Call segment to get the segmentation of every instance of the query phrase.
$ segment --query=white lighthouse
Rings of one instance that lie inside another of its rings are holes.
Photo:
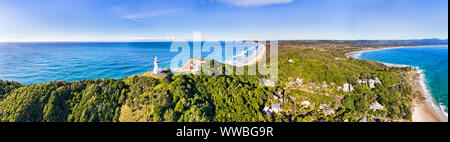
[[[157,57],[155,57],[154,64],[153,74],[159,74],[161,72],[158,65],[158,61]]]

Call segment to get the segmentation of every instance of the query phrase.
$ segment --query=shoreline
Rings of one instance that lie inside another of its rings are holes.
[[[266,55],[266,50],[267,50],[265,45],[261,44],[258,45],[259,50],[256,51],[258,52],[256,57],[252,59],[252,60],[245,63],[238,67],[247,66],[248,66],[256,64]]]
[[[422,70],[415,68],[412,87],[416,89],[416,92],[420,93],[419,94],[419,100],[416,101],[418,102],[413,103],[413,110],[412,121],[415,122],[448,122],[448,116],[445,115],[443,111],[439,107],[439,106],[428,89],[425,82],[425,76],[422,72]]]
[[[445,46],[449,46],[447,45],[419,45],[415,46],[400,46],[384,47],[374,48],[369,47],[369,49],[364,49],[356,51],[353,51],[345,54],[345,56],[350,57],[348,56],[360,59],[358,55],[358,57],[355,57],[350,55],[359,54],[365,52],[375,51],[382,50],[392,49],[409,48],[424,47],[428,47]],[[385,64],[387,63],[382,63]]]
[[[249,66],[254,65],[261,61],[262,58],[265,57],[265,56],[267,52],[266,46],[262,44],[258,44],[258,50],[254,50],[257,52],[256,56],[251,56],[254,57],[249,60],[241,62],[243,63],[238,64],[236,60],[236,62],[231,62],[231,63],[226,61],[222,62],[225,64],[229,64],[233,66],[240,67]],[[190,61],[186,63],[185,64],[183,67],[175,68],[176,69],[172,69],[168,68],[173,72],[190,72],[193,70],[201,70],[194,67],[191,69],[182,69],[185,68],[194,60],[200,60],[198,59],[204,60],[206,59],[201,58],[197,58],[195,59],[190,59]],[[246,52],[245,50],[244,52]],[[198,67],[200,67],[199,65]]]
[[[383,64],[388,66],[399,67],[412,67],[414,70],[414,74],[412,77],[412,84],[413,90],[417,92],[420,99],[413,101],[413,107],[412,122],[448,122],[448,115],[441,109],[439,105],[434,98],[428,88],[426,84],[425,75],[422,70],[418,69],[417,67],[413,67],[409,65],[400,65],[396,64],[384,63],[379,61],[375,61]],[[346,53],[345,56],[360,59],[358,54],[365,52],[375,51],[382,50],[390,49],[407,48],[424,47],[445,46],[449,45],[432,45],[430,46],[408,46],[392,47],[388,47],[372,49],[368,49]]]

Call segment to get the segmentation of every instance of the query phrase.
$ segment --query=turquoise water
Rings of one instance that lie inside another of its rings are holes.
[[[440,109],[447,113],[448,113],[448,46],[435,46],[431,47],[414,47],[402,48],[388,49],[372,51],[363,52],[359,54],[354,54],[357,58],[373,60],[378,61],[385,63],[404,65],[409,65],[415,67],[417,67],[422,70],[425,76],[425,82],[427,87],[434,99],[439,105]]]
[[[33,84],[53,81],[57,80],[72,81],[77,81],[85,79],[106,78],[112,78],[117,79],[137,74],[141,74],[154,69],[153,68],[154,57],[158,57],[160,68],[170,68],[170,62],[175,56],[181,52],[181,49],[176,52],[170,52],[171,42],[137,42],[129,43],[124,42],[120,43],[0,43],[0,79],[3,80],[17,81],[23,84]],[[244,51],[238,52],[233,49],[236,60],[242,60],[243,56],[251,57],[256,51],[255,44],[247,43],[248,44],[241,43],[237,44],[230,44],[245,46]],[[221,57],[212,56],[211,58],[221,61],[225,61],[225,57]],[[202,52],[201,58],[205,58],[213,52]],[[225,43],[221,41],[222,47],[222,53],[225,54]],[[191,57],[192,55],[192,43],[189,43],[191,48]],[[185,63],[179,63],[180,66]]]

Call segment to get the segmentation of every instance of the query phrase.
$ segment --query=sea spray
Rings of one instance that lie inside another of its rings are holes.
[[[432,104],[431,105],[436,112],[438,112],[441,117],[444,115],[446,116],[444,117],[448,117],[448,116],[444,109],[441,109],[441,108],[437,102],[432,95],[431,91],[430,91],[428,86],[426,82],[427,82],[425,75],[425,70],[419,69],[419,67],[416,67],[416,73],[420,74],[420,85],[422,88],[424,92],[425,96],[425,98],[428,104]]]

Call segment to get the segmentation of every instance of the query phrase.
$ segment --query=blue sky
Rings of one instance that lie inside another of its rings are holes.
[[[38,0],[0,0],[0,41],[87,41],[120,40],[155,40],[179,38],[192,39],[192,32],[201,32],[204,40],[267,39],[289,40],[294,39],[408,39],[431,38],[448,38],[448,0],[442,0]]]

